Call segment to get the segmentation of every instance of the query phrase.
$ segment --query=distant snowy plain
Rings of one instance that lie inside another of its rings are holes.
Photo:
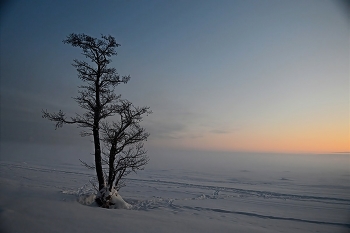
[[[94,179],[94,173],[79,164],[79,159],[92,160],[85,151],[77,147],[56,147],[50,146],[6,144],[1,143],[0,170],[0,232],[179,232],[339,232],[350,232],[350,185],[349,154],[317,155],[281,155],[226,153],[206,153],[190,154],[185,151],[179,152],[158,150],[149,153],[151,161],[145,170],[127,178],[126,185],[119,193],[123,199],[132,205],[132,209],[99,209],[89,198],[94,191],[90,181]]]

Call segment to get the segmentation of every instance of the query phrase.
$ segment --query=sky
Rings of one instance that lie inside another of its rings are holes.
[[[41,110],[56,111],[62,109],[68,116],[80,111],[73,99],[77,94],[77,86],[82,84],[72,63],[73,59],[83,59],[81,51],[61,42],[71,33],[84,33],[98,38],[101,34],[114,36],[121,45],[117,50],[118,54],[111,64],[122,75],[131,75],[129,84],[119,85],[115,91],[138,106],[149,106],[154,113],[144,118],[142,124],[151,135],[147,143],[147,148],[192,150],[197,151],[232,151],[290,153],[333,153],[350,151],[349,124],[349,48],[349,5],[341,1],[309,0],[285,1],[269,0],[259,1],[255,0],[239,1],[232,0],[206,1],[187,0],[183,1],[114,1],[110,0],[92,1],[37,1],[13,0],[2,4],[0,18],[1,142],[67,145],[85,143],[88,139],[79,137],[79,129],[69,125],[54,131],[54,124],[41,118]]]

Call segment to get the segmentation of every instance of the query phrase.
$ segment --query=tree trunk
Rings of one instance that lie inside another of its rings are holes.
[[[100,141],[98,128],[94,126],[93,131],[94,144],[95,154],[95,167],[98,180],[99,188],[99,190],[103,189],[105,185],[103,173],[102,166],[102,159],[101,154]]]
[[[115,156],[116,148],[113,144],[110,150],[109,159],[109,174],[108,179],[109,179],[108,181],[109,191],[112,191],[113,185],[114,175],[115,177],[114,172],[114,166]]]
[[[104,175],[103,174],[102,163],[101,150],[99,132],[100,116],[101,112],[100,93],[100,88],[99,84],[100,80],[100,65],[98,62],[98,72],[97,77],[95,83],[95,89],[96,93],[95,94],[95,98],[96,104],[94,114],[94,119],[93,132],[95,151],[95,165],[99,186],[99,191],[105,187]]]

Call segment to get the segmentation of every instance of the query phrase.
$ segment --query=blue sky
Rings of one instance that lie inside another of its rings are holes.
[[[77,130],[69,125],[58,131],[53,130],[53,125],[41,118],[41,109],[56,111],[61,109],[70,114],[79,111],[72,97],[76,96],[77,86],[81,84],[71,63],[74,58],[82,58],[79,50],[61,42],[70,33],[85,33],[98,38],[101,33],[113,35],[121,45],[112,64],[121,75],[131,75],[131,81],[126,85],[119,86],[116,91],[139,106],[148,105],[155,112],[144,120],[144,125],[151,134],[148,148],[183,148],[197,150],[300,152],[324,152],[349,151],[349,19],[348,6],[339,1],[223,1],[63,1],[10,1],[1,9],[1,140],[37,143],[81,143]]]

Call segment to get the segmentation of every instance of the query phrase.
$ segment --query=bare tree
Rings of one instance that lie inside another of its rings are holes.
[[[147,115],[151,113],[148,107],[134,107],[128,100],[122,100],[120,95],[116,95],[114,92],[116,85],[129,82],[130,76],[124,76],[120,77],[115,68],[108,67],[111,61],[110,57],[118,54],[114,51],[120,44],[116,43],[115,37],[102,35],[100,39],[94,38],[84,34],[77,34],[71,33],[63,42],[82,49],[82,54],[91,61],[90,62],[82,61],[75,59],[73,65],[78,70],[78,77],[86,84],[79,87],[79,94],[75,99],[81,108],[85,110],[84,114],[75,114],[75,116],[67,118],[64,113],[60,110],[56,113],[50,113],[43,109],[43,118],[56,122],[56,129],[61,127],[65,124],[76,124],[80,127],[85,129],[81,131],[81,136],[93,136],[95,163],[91,166],[84,164],[89,167],[95,169],[98,181],[99,197],[96,201],[102,206],[109,207],[108,202],[110,198],[106,193],[110,193],[114,188],[118,189],[123,186],[123,178],[131,172],[139,170],[144,168],[148,161],[146,151],[143,147],[143,143],[149,135],[140,125],[143,115]],[[107,121],[108,117],[119,116],[119,120],[114,122]]]

